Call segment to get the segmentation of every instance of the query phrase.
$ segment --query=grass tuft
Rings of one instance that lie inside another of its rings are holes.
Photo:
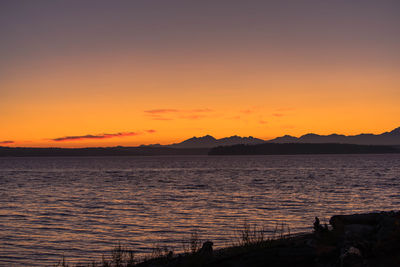
[[[193,230],[188,241],[183,241],[183,250],[185,254],[194,254],[199,251],[200,247],[201,249],[202,242],[199,236],[199,234],[197,230]]]

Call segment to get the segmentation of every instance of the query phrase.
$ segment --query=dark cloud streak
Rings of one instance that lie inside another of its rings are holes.
[[[199,115],[206,113],[213,112],[213,110],[211,109],[205,108],[203,109],[193,109],[189,110],[175,109],[157,109],[145,110],[144,112],[154,120],[170,120],[178,118],[179,119],[184,119],[195,120],[207,117],[204,115]]]
[[[144,112],[151,114],[156,114],[173,113],[180,112],[180,110],[174,109],[153,109],[151,110],[145,110]]]
[[[74,141],[88,139],[103,139],[119,137],[123,137],[140,135],[142,133],[136,132],[122,132],[118,133],[108,134],[90,135],[92,134],[77,136],[68,136],[51,139],[53,141],[59,142],[68,141]],[[149,130],[149,131],[146,132],[152,131],[156,131],[154,130]]]
[[[10,140],[6,140],[4,141],[0,141],[0,144],[12,144],[16,142]]]

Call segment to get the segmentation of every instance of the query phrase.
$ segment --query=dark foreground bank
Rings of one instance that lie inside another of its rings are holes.
[[[352,144],[326,143],[264,143],[266,144],[225,146],[196,148],[177,148],[165,146],[154,147],[150,146],[130,147],[100,147],[78,148],[40,148],[18,147],[0,147],[0,157],[69,157],[84,156],[88,157],[105,156],[153,156],[162,155],[166,156],[177,155],[268,155],[287,155],[310,154],[381,154],[400,153],[400,146],[380,145],[360,145]]]
[[[102,262],[82,266],[133,266],[148,267],[219,266],[233,267],[260,266],[305,266],[328,267],[332,266],[345,267],[381,267],[400,266],[400,212],[382,212],[376,213],[332,216],[328,225],[321,225],[318,218],[315,219],[313,233],[281,236],[279,238],[265,240],[258,235],[254,235],[250,232],[242,232],[242,243],[232,247],[214,250],[212,241],[205,241],[202,246],[196,247],[196,244],[191,247],[191,252],[176,255],[172,252],[162,251],[150,258],[137,261],[132,253],[119,247],[113,250],[111,259],[108,261],[103,258]],[[58,266],[68,266],[66,262],[61,262]]]

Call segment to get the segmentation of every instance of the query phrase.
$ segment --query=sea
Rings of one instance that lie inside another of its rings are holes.
[[[326,224],[332,215],[396,210],[400,209],[400,154],[358,155],[215,156],[153,156],[113,157],[42,157],[0,158],[0,266],[54,266],[63,259],[72,264],[101,260],[102,256],[108,257],[112,249],[119,245],[131,249],[139,257],[153,253],[160,249],[182,252],[193,235],[197,235],[200,241],[211,240],[216,248],[235,244],[240,238],[240,232],[246,227],[262,230],[266,237],[273,237],[278,234],[293,234],[312,231],[312,226],[316,215]]]

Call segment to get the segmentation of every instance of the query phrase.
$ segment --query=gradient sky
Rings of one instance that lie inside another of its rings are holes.
[[[0,6],[0,146],[48,146],[71,147],[131,145],[178,142],[193,136],[212,135],[218,138],[234,135],[250,136],[267,139],[286,134],[297,136],[311,132],[322,134],[338,133],[342,134],[379,133],[400,127],[400,1],[375,0],[278,1],[150,1],[61,1],[1,0]]]

